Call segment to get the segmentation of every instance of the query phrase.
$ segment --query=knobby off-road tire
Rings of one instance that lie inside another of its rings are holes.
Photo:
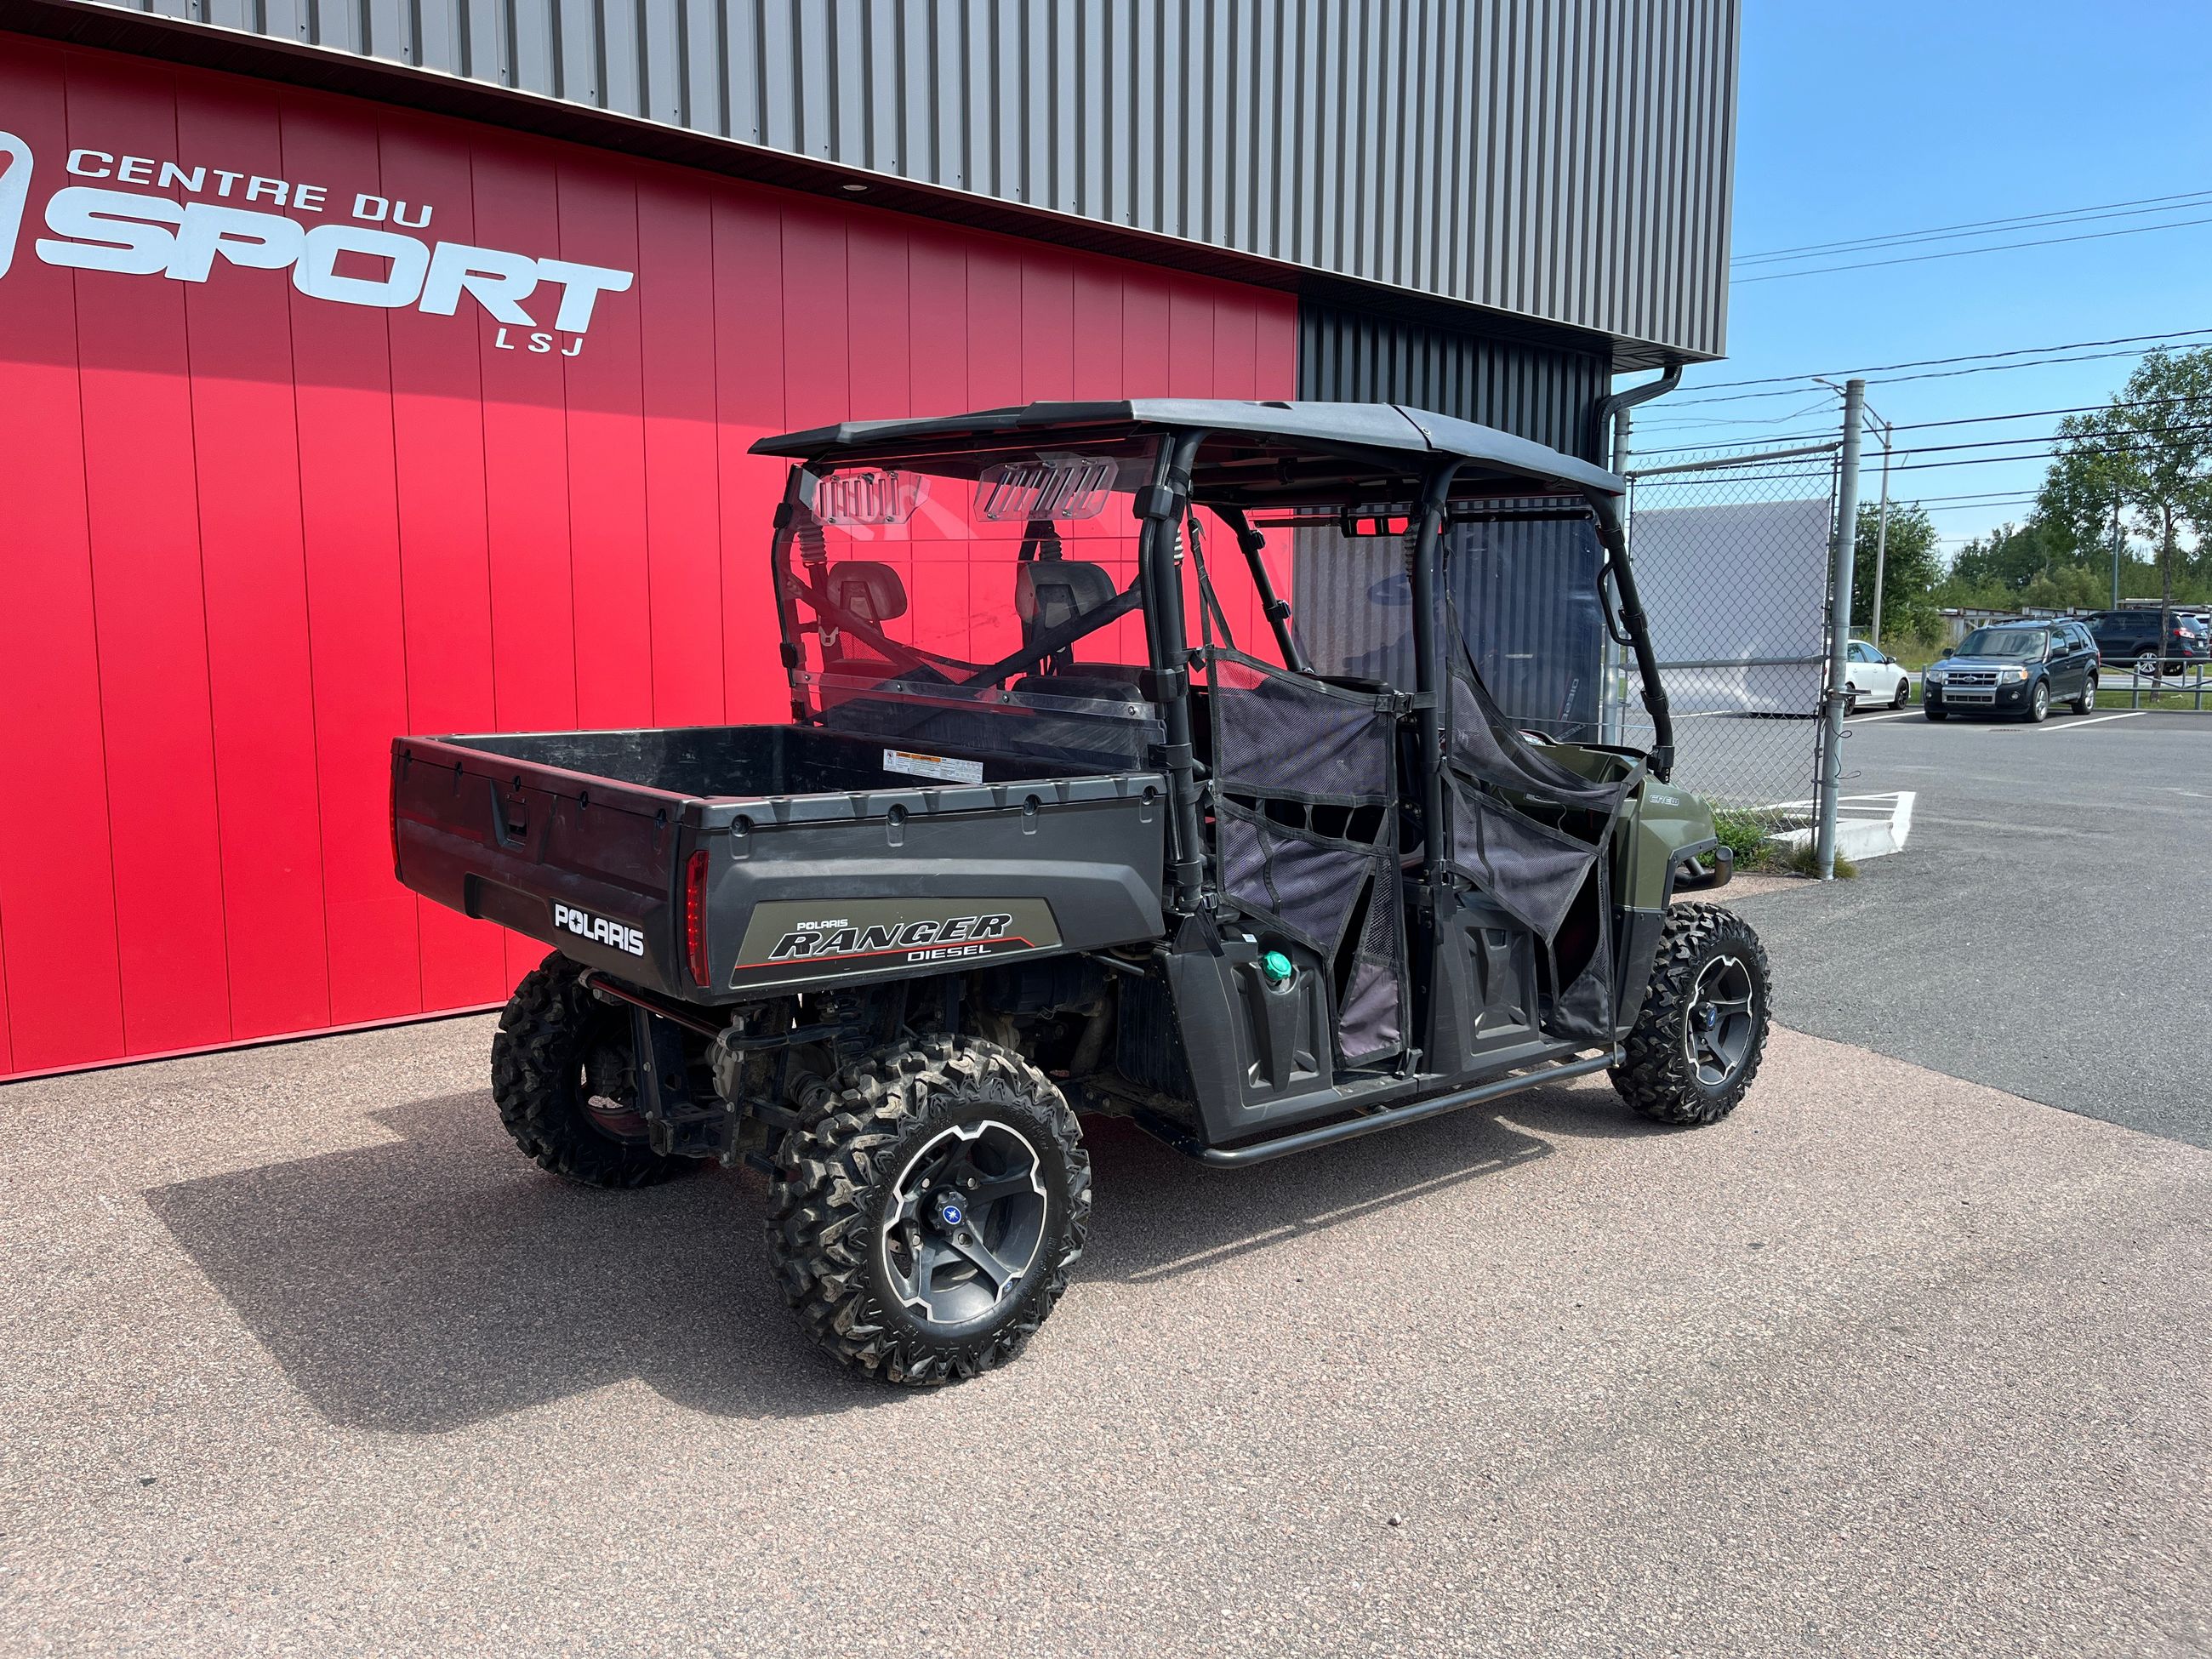
[[[1636,1112],[1665,1124],[1694,1126],[1715,1123],[1735,1109],[1758,1073],[1768,1033],[1770,974],[1766,955],[1753,928],[1733,913],[1715,904],[1679,902],[1671,906],[1654,963],[1651,987],[1626,1047],[1626,1060],[1609,1073],[1616,1088]]]
[[[1087,1237],[1091,1170],[1075,1117],[1055,1085],[1014,1052],[978,1039],[933,1037],[888,1047],[840,1073],[834,1104],[790,1139],[773,1194],[768,1230],[771,1257],[787,1297],[817,1341],[848,1365],[885,1382],[926,1387],[969,1378],[1017,1356],[1061,1296]]]
[[[504,1126],[523,1152],[545,1170],[584,1185],[628,1189],[654,1184],[703,1166],[699,1159],[657,1156],[647,1143],[643,1120],[636,1115],[630,1020],[627,1011],[602,1003],[582,986],[580,968],[556,952],[522,980],[502,1012],[492,1050],[492,1089]]]

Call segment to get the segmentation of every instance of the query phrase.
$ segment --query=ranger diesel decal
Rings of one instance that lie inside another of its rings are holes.
[[[596,917],[562,903],[553,904],[553,918],[556,927],[638,957],[645,955],[643,937],[641,929],[605,918]]]
[[[854,901],[828,906],[814,901],[769,902],[757,907],[749,924],[732,984],[741,986],[805,980],[839,973],[881,973],[1056,947],[1061,941],[1048,905],[1037,899]]]

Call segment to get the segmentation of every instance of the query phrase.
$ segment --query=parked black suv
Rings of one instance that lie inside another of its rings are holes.
[[[2094,708],[2100,653],[2087,629],[2078,623],[2061,618],[2002,623],[1976,629],[1945,658],[1929,667],[1923,677],[1923,708],[1928,720],[1943,720],[1953,712],[2014,714],[2031,721],[2043,721],[2054,701],[2066,701],[2076,714],[2087,714]]]
[[[2154,678],[2160,671],[2159,649],[2160,613],[2156,609],[2140,608],[2097,612],[2085,619],[2102,658],[2115,664],[2132,663],[2140,675]],[[2212,651],[2204,635],[2176,614],[2171,614],[2167,627],[2163,672],[2178,673],[2212,659]]]

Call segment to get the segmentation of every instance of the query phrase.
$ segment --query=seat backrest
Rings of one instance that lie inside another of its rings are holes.
[[[880,626],[907,613],[909,600],[902,580],[894,568],[882,562],[854,560],[830,565],[823,577],[822,588],[830,602],[854,617]],[[833,611],[821,617],[824,635],[823,668],[831,673],[852,666],[878,672],[890,659],[842,624],[842,617]]]
[[[1018,567],[1015,607],[1026,638],[1032,638],[1109,605],[1119,594],[1113,578],[1102,566],[1086,562],[1061,559],[1024,562]]]
[[[909,605],[904,583],[895,568],[879,561],[844,561],[829,567],[823,586],[830,601],[864,620],[880,624],[905,614]]]

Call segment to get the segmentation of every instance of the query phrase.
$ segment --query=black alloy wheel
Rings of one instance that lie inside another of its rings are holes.
[[[1892,709],[1903,709],[1909,705],[1911,699],[1911,683],[1909,675],[1901,675],[1891,704]]]
[[[835,1100],[805,1127],[786,1137],[768,1228],[771,1255],[787,1296],[817,1341],[846,1364],[885,1382],[926,1387],[970,1378],[1018,1355],[1055,1304],[1082,1250],[1090,1211],[1090,1166],[1075,1117],[1055,1084],[1016,1051],[975,1038],[931,1036],[890,1046],[839,1073]]]
[[[1704,1088],[1715,1091],[1725,1089],[1742,1070],[1755,1044],[1758,1020],[1754,1007],[1757,988],[1749,965],[1738,955],[1724,953],[1712,956],[1700,969],[1692,988],[1683,1031],[1686,1060]]]
[[[1634,1110],[1656,1121],[1682,1127],[1718,1122],[1737,1107],[1759,1070],[1769,1028],[1770,970],[1764,949],[1751,927],[1731,911],[1711,903],[1680,902],[1671,905],[1652,969],[1652,981],[1611,1080]]]
[[[988,1316],[1012,1293],[1034,1261],[1043,1237],[1048,1203],[1036,1148],[1019,1129],[993,1117],[947,1127],[916,1151],[894,1181],[878,1231],[886,1272],[901,1302],[925,1323],[950,1330]]]

